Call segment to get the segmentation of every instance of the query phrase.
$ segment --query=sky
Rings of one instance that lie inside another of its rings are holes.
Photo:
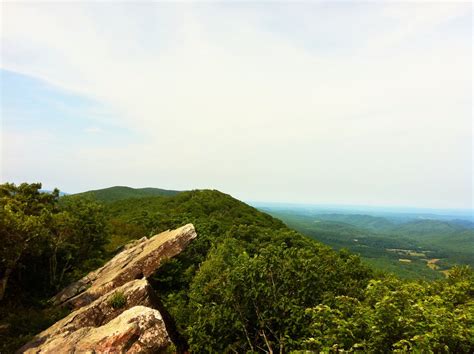
[[[51,2],[1,2],[1,182],[42,182],[45,189],[58,188],[69,193],[120,185],[184,190],[202,188],[218,189],[246,201],[427,207],[432,208],[472,208],[473,193],[472,60],[472,4],[468,2],[381,2],[323,2]]]

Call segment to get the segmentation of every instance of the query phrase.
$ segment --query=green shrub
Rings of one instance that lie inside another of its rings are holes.
[[[115,309],[123,308],[126,304],[127,301],[125,296],[123,292],[117,291],[119,292],[114,293],[109,300],[109,305],[113,307]]]

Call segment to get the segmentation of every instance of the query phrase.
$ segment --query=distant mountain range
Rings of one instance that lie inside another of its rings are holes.
[[[107,203],[128,199],[134,199],[146,197],[163,196],[172,196],[177,195],[181,191],[172,190],[168,190],[157,188],[134,188],[123,186],[116,186],[108,188],[88,191],[86,192],[74,194],[76,196],[91,197],[96,200]]]
[[[474,226],[474,209],[450,209],[428,208],[374,206],[346,205],[303,204],[293,203],[255,202],[249,202],[249,204],[260,209],[295,213],[301,215],[330,214],[356,215],[369,215],[375,217],[381,217],[395,223],[402,223],[416,219],[423,220],[435,220],[454,221],[459,220],[462,224],[469,220]]]
[[[346,248],[358,253],[375,266],[410,278],[442,276],[440,272],[457,263],[474,265],[472,258],[474,251],[474,224],[471,220],[462,218],[467,214],[455,212],[449,215],[439,215],[419,210],[412,213],[406,210],[390,211],[373,208],[365,210],[344,208],[305,207],[301,205],[271,205],[259,206],[260,210],[282,220],[290,227],[337,249]],[[81,196],[94,199],[108,205],[107,209],[114,215],[125,214],[132,219],[141,220],[145,214],[158,212],[165,219],[176,214],[172,209],[179,199],[187,199],[193,194],[189,192],[156,188],[134,188],[123,186],[117,186],[70,195],[70,197]],[[206,196],[210,199],[202,200],[203,204],[195,204],[192,209],[206,209],[218,199],[225,195],[215,191],[203,193],[197,193],[201,197]],[[425,265],[428,259],[439,259],[437,273]],[[410,259],[411,263],[400,263],[399,258]],[[410,255],[401,256],[398,252],[410,252]]]
[[[439,216],[439,220],[433,217],[425,218],[417,214],[406,214],[398,215],[392,212],[383,217],[379,213],[370,215],[352,213],[347,210],[338,210],[331,213],[309,207],[306,209],[300,206],[292,209],[288,206],[282,207],[267,206],[258,208],[282,220],[290,227],[337,249],[346,248],[360,255],[376,267],[394,272],[402,276],[413,278],[420,277],[434,277],[437,272],[445,270],[455,264],[469,264],[474,267],[474,224],[471,220],[455,219],[450,219],[445,215]],[[436,262],[436,267],[431,263],[432,268],[427,267],[427,261]]]

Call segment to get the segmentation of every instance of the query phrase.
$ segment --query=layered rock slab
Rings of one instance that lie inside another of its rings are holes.
[[[58,338],[66,339],[70,336],[74,337],[73,333],[87,327],[99,327],[107,323],[125,311],[136,306],[146,306],[151,308],[155,307],[155,295],[148,281],[145,278],[140,280],[135,280],[113,290],[92,302],[92,303],[76,310],[47,329],[39,334],[30,342],[20,349],[20,352],[27,352],[31,349],[36,352],[52,346],[49,342],[57,342]],[[117,297],[121,299],[121,302],[116,301]]]
[[[83,327],[73,332],[63,332],[57,333],[46,342],[42,344],[40,348],[37,347],[21,350],[25,353],[128,353],[157,353],[164,352],[171,342],[163,320],[159,311],[145,306],[135,306],[123,312],[118,316],[102,326],[96,327]]]
[[[180,336],[175,330],[174,323],[162,306],[145,277],[153,274],[165,260],[178,254],[197,236],[192,223],[172,231],[167,231],[152,237],[134,241],[102,267],[69,286],[53,298],[56,305],[67,305],[75,311],[39,334],[31,341],[21,348],[18,352],[35,353],[136,353],[161,352],[171,344],[170,333],[174,340]],[[163,315],[157,308],[164,310]]]
[[[55,305],[66,304],[73,308],[78,308],[90,303],[111,290],[132,280],[146,277],[154,273],[165,260],[178,254],[197,236],[193,224],[188,224],[175,230],[164,232],[154,236],[149,239],[145,237],[139,240],[118,254],[102,267],[90,273],[83,278],[67,287],[54,297],[53,301]]]

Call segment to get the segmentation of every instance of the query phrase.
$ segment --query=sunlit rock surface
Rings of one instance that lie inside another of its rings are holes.
[[[143,238],[128,245],[118,254],[102,267],[69,286],[53,298],[55,305],[66,305],[72,308],[73,312],[36,336],[33,340],[22,347],[18,352],[35,353],[153,353],[164,351],[172,342],[169,333],[175,330],[166,323],[167,318],[158,311],[160,302],[146,278],[157,270],[164,260],[179,254],[197,235],[192,223],[177,229],[161,233],[150,238]]]

